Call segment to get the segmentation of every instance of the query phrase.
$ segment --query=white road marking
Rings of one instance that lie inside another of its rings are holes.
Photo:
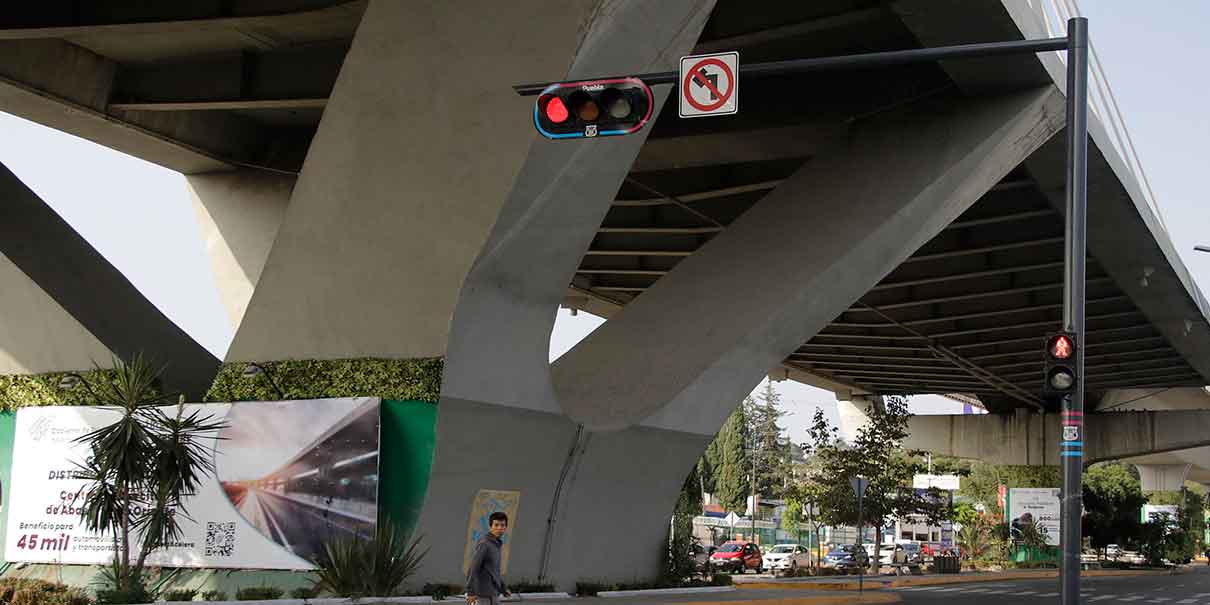
[[[1171,598],[1163,597],[1159,597],[1151,599],[1147,602],[1154,603],[1160,603],[1172,600]]]
[[[1093,597],[1088,600],[1095,601],[1113,598],[1115,598],[1118,596],[1114,594],[1107,594],[1105,595],[1100,595]]]
[[[1177,604],[1188,604],[1196,602],[1196,599],[1192,598],[1186,598],[1188,599],[1184,599],[1176,601]]]
[[[1137,595],[1133,596],[1121,598],[1118,600],[1130,602],[1131,601],[1135,601],[1139,600],[1143,598],[1144,597]]]
[[[1046,593],[1037,595],[1037,596],[1042,597],[1052,597],[1059,596],[1060,593],[1056,592],[1049,592],[1051,593]]]

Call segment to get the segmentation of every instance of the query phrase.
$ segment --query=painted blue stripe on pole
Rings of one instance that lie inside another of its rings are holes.
[[[1067,442],[1061,442],[1061,447],[1082,447],[1082,441],[1069,441]]]
[[[1082,451],[1065,451],[1060,453],[1060,457],[1082,457]]]

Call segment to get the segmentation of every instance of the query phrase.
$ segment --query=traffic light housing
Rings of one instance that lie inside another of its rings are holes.
[[[1076,349],[1078,345],[1074,333],[1068,332],[1056,332],[1046,336],[1045,340],[1044,361],[1044,377],[1043,394],[1047,396],[1058,397],[1072,394],[1079,385],[1080,378],[1076,370]]]
[[[553,139],[587,138],[630,134],[639,130],[650,120],[655,101],[648,86],[638,78],[614,78],[609,79],[552,84],[539,94],[534,107],[534,122],[537,129],[543,136]]]

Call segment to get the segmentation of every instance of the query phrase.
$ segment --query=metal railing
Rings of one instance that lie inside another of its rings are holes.
[[[1089,45],[1089,106],[1091,111],[1104,126],[1114,150],[1120,156],[1139,184],[1144,200],[1165,232],[1169,231],[1146,173],[1140,161],[1132,138],[1123,117],[1096,48],[1095,31]],[[1055,36],[1065,35],[1067,19],[1078,16],[1085,16],[1076,0],[1024,0],[1041,19],[1048,33]],[[1066,63],[1066,53],[1055,53],[1059,60]]]

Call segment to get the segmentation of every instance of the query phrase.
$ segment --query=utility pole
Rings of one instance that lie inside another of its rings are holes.
[[[1062,421],[1065,427],[1076,427],[1075,440],[1063,442],[1061,457],[1063,468],[1062,521],[1061,536],[1063,555],[1061,569],[1061,604],[1076,605],[1080,602],[1080,566],[1081,540],[1083,442],[1086,438],[1083,420],[1085,387],[1083,380],[1085,338],[1085,269],[1087,217],[1087,135],[1088,23],[1086,18],[1078,17],[1068,20],[1067,37],[1067,113],[1066,244],[1063,321],[1065,330],[1075,335],[1074,359],[1076,382],[1073,392],[1062,400]]]

